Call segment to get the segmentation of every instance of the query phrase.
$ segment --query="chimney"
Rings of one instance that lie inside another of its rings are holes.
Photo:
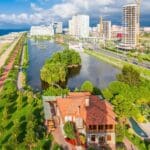
[[[80,106],[78,106],[78,115],[80,115]]]
[[[90,101],[88,97],[86,100],[85,98],[85,105],[87,108],[90,104]]]

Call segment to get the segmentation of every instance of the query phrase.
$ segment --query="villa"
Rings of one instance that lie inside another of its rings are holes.
[[[62,130],[63,134],[65,135],[63,128],[64,124],[69,121],[74,123],[75,125],[76,131],[80,134],[81,134],[85,135],[87,146],[92,145],[96,147],[110,147],[111,149],[115,149],[115,127],[116,123],[115,118],[115,114],[112,107],[107,101],[103,100],[99,97],[94,95],[92,95],[88,92],[71,92],[67,97],[63,98],[58,98],[57,97],[55,106],[56,110],[56,114],[59,119],[59,125]]]

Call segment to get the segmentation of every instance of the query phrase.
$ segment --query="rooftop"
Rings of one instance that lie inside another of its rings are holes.
[[[111,105],[106,101],[101,99],[97,96],[92,95],[88,92],[72,92],[65,98],[58,98],[57,101],[57,105],[60,111],[61,116],[64,120],[65,116],[68,116],[77,117],[81,117],[87,125],[94,124],[94,125],[105,124],[115,124],[115,113],[114,113]]]

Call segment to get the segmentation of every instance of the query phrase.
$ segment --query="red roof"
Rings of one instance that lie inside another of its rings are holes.
[[[61,116],[63,119],[64,121],[65,116],[80,117],[82,118],[87,125],[91,125],[110,124],[115,124],[115,114],[113,111],[112,107],[108,102],[104,100],[99,100],[101,99],[97,96],[92,95],[88,92],[72,92],[74,93],[70,93],[66,98],[61,98],[57,99],[57,103]],[[88,103],[89,100],[89,105],[87,105]]]

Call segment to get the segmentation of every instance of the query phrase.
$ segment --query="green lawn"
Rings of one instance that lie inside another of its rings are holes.
[[[150,80],[150,70],[136,65],[129,63],[125,61],[123,61],[119,59],[109,56],[102,54],[103,53],[87,50],[85,50],[85,54],[86,53],[95,57],[99,59],[109,63],[121,69],[122,69],[124,65],[131,65],[141,73],[141,76],[149,80]]]

